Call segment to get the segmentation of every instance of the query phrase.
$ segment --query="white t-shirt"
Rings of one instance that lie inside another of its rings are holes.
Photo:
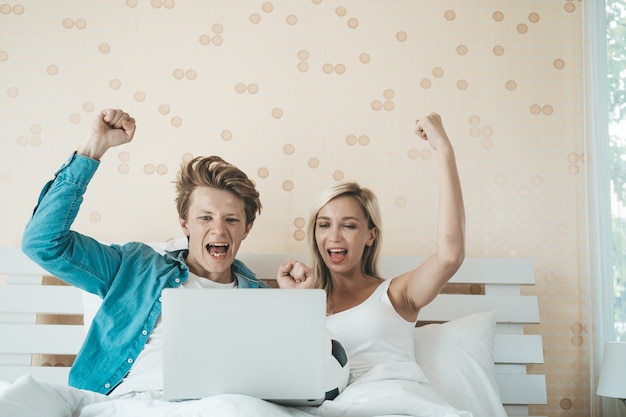
[[[154,328],[141,352],[135,361],[131,369],[120,384],[108,395],[111,397],[137,397],[157,399],[163,397],[163,333],[161,316],[159,316]],[[198,276],[189,272],[188,280],[178,288],[182,290],[193,288],[222,289],[229,289],[236,288],[236,280],[227,284],[218,283]]]

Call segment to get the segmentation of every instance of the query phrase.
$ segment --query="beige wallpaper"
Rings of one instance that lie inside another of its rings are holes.
[[[0,246],[16,246],[41,188],[84,137],[95,114],[103,107],[121,107],[137,118],[138,130],[133,143],[107,153],[88,193],[74,228],[103,240],[120,242],[128,240],[160,241],[179,236],[172,181],[182,160],[198,155],[218,154],[245,170],[257,182],[265,207],[242,251],[303,253],[307,245],[303,234],[314,194],[337,180],[357,180],[379,194],[385,220],[385,253],[428,255],[434,248],[436,205],[436,161],[428,147],[413,134],[414,119],[433,110],[441,114],[455,145],[466,200],[468,256],[534,258],[538,285],[527,291],[540,295],[542,324],[526,330],[543,334],[546,362],[539,371],[547,373],[549,404],[532,408],[532,413],[553,416],[587,416],[590,409],[588,354],[587,293],[584,182],[585,167],[582,62],[582,2],[559,0],[384,0],[236,0],[210,1],[156,0],[16,0],[0,5],[0,196]]]

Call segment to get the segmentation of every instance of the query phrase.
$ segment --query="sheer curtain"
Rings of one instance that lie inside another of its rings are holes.
[[[620,404],[614,399],[599,397],[595,395],[604,343],[615,338],[614,323],[614,297],[612,263],[612,235],[609,154],[607,61],[606,32],[606,0],[584,2],[584,14],[583,19],[585,39],[585,94],[587,175],[588,227],[589,245],[588,252],[590,257],[588,275],[592,291],[589,295],[589,301],[591,306],[589,319],[590,351],[589,365],[590,369],[590,391],[592,417],[605,417],[623,415],[618,413]]]

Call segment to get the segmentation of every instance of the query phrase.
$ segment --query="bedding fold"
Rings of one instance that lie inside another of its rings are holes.
[[[0,383],[0,417],[183,417],[365,417],[377,417],[398,415],[420,417],[473,417],[471,412],[456,410],[442,399],[425,380],[416,379],[422,372],[416,364],[394,364],[390,366],[376,367],[348,387],[333,401],[327,401],[318,407],[289,407],[247,396],[234,394],[223,394],[196,400],[173,402],[157,399],[128,398],[118,399],[72,387],[38,382],[28,374],[11,383]]]

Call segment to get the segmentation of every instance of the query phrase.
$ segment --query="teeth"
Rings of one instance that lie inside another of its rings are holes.
[[[210,255],[217,258],[221,258],[226,257],[227,251],[228,253],[229,244],[227,243],[210,243],[206,245],[206,248]],[[222,251],[217,252],[211,249],[216,248],[226,248]]]

